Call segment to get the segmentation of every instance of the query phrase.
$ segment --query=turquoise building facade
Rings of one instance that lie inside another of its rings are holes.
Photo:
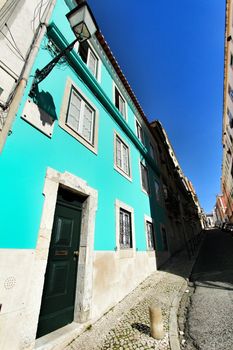
[[[36,337],[41,316],[41,306],[44,295],[51,245],[59,194],[61,190],[78,197],[82,204],[82,213],[80,221],[80,232],[76,275],[74,279],[73,318],[63,324],[68,343],[81,325],[92,322],[112,307],[157,268],[156,260],[160,257],[163,262],[169,254],[162,238],[162,230],[167,230],[167,224],[156,144],[150,126],[135,100],[133,94],[114,61],[110,62],[111,54],[100,32],[89,41],[88,45],[81,48],[77,44],[67,56],[67,60],[60,62],[40,84],[34,95],[30,96],[31,85],[36,69],[41,69],[61,50],[74,40],[74,35],[65,16],[71,9],[65,1],[57,1],[47,33],[43,40],[32,70],[30,79],[10,133],[1,156],[1,198],[0,245],[2,252],[1,267],[3,279],[13,286],[12,290],[4,289],[2,305],[3,339],[2,349],[20,349],[37,347],[41,342],[49,345],[51,332],[61,327],[56,326]],[[15,340],[5,339],[13,320],[17,320]]]

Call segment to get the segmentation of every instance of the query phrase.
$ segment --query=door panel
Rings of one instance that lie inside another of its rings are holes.
[[[37,333],[37,337],[44,335],[73,321],[76,282],[78,257],[75,253],[79,248],[82,207],[83,198],[79,200],[72,194],[70,194],[63,190],[60,190],[56,207],[47,265],[39,321]]]

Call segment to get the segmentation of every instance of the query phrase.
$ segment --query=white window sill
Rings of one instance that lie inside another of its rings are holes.
[[[124,174],[124,171],[123,171],[114,164],[114,169],[128,180],[131,182],[132,182],[132,177],[128,176],[125,172]]]
[[[120,259],[129,258],[133,258],[135,255],[135,250],[132,248],[121,249],[120,246],[117,251],[118,252],[118,256]]]

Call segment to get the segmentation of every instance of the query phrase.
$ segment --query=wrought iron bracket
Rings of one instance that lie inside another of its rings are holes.
[[[37,69],[35,72],[34,80],[33,80],[31,89],[29,93],[30,98],[31,97],[34,97],[35,95],[36,88],[40,82],[41,82],[47,77],[54,67],[59,61],[62,57],[66,56],[66,54],[72,50],[75,44],[78,40],[78,38],[75,39],[75,40],[64,49],[55,57],[42,69],[41,70]]]

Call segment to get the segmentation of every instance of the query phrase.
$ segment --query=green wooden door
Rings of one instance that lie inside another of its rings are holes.
[[[66,325],[73,321],[77,271],[78,253],[80,234],[82,206],[83,200],[76,197],[71,193],[60,189],[56,206],[50,247],[46,272],[39,320],[37,334],[37,338]]]

